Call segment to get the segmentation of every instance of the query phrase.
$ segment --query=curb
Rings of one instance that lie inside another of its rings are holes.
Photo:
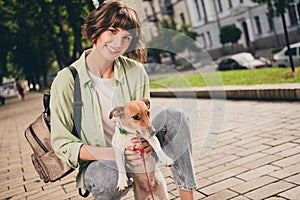
[[[219,86],[203,87],[181,88],[169,88],[151,89],[150,92],[151,97],[175,98],[202,98],[221,99],[244,100],[256,100],[293,101],[300,101],[300,84],[263,84],[261,85],[257,85],[235,86]]]

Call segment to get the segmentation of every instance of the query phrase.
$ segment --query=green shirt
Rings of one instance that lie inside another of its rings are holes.
[[[51,117],[51,142],[54,150],[58,157],[68,163],[71,167],[75,168],[79,167],[79,171],[76,180],[76,186],[80,188],[84,186],[83,179],[83,175],[89,161],[83,161],[79,159],[79,153],[80,147],[84,144],[102,147],[106,147],[106,143],[104,134],[98,97],[96,91],[93,87],[92,82],[88,74],[85,59],[90,50],[88,50],[83,53],[79,59],[72,64],[77,70],[80,79],[80,83],[83,105],[82,109],[81,132],[81,139],[76,138],[71,132],[73,127],[73,98],[74,82],[73,77],[69,69],[65,68],[63,70],[59,71],[51,87],[51,97],[50,101]],[[147,74],[142,64],[126,57],[120,56],[114,62],[114,73],[115,85],[113,95],[114,101],[121,105],[131,100],[145,98],[150,98],[149,87],[149,82]]]

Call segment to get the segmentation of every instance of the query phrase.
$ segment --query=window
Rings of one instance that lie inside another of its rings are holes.
[[[218,0],[219,11],[222,12],[223,11],[222,7],[221,0]]]
[[[274,25],[273,18],[268,15],[270,14],[266,13],[267,18],[269,27],[269,31],[274,31]]]
[[[200,21],[201,19],[201,15],[199,7],[198,0],[194,0],[195,5],[197,13],[197,16]]]
[[[254,18],[257,30],[258,35],[259,34],[262,34],[262,30],[260,21],[259,16],[255,16]]]
[[[186,23],[186,22],[185,18],[184,13],[180,13],[180,16],[182,23]]]
[[[209,44],[209,46],[213,46],[212,41],[211,35],[209,31],[207,31],[207,35]]]
[[[296,56],[297,54],[296,50],[298,49],[294,48],[291,48],[290,50],[291,55]],[[286,55],[284,56],[289,56],[288,52],[289,52],[287,49],[284,54]]]
[[[232,0],[228,0],[229,8],[232,8]]]
[[[203,46],[204,48],[207,47],[206,39],[204,34],[202,33],[201,32],[200,37],[202,41]],[[200,41],[200,43],[201,43],[201,42]]]
[[[296,9],[296,5],[294,4],[290,4],[289,8],[288,9],[288,13],[290,21],[290,25],[293,26],[298,25],[297,13]]]

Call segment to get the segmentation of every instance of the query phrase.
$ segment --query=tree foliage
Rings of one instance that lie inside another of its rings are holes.
[[[294,2],[294,0],[251,0],[254,2],[261,4],[266,4],[268,9],[268,14],[270,17],[279,16],[281,12],[285,12],[286,8],[288,8],[290,3]]]
[[[57,63],[57,68],[62,68],[68,65],[83,51],[83,45],[87,44],[81,40],[81,26],[85,18],[93,8],[92,1],[76,0],[69,1],[53,0],[32,0],[22,1],[12,0],[8,1],[4,0],[0,0],[0,36],[1,45],[0,52],[0,76],[7,76],[9,73],[14,76],[21,74],[32,83],[37,83],[42,75],[46,81],[48,70],[54,62]],[[13,65],[13,71],[6,70],[8,65]]]
[[[235,26],[235,24],[231,24],[229,25],[225,25],[220,28],[220,33],[219,38],[220,36],[220,42],[223,44],[230,43],[234,44],[238,42],[238,41],[241,37],[241,33],[242,33],[240,29]]]

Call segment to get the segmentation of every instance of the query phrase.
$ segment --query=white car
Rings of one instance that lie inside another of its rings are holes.
[[[288,55],[288,51],[287,47],[284,47],[282,50],[275,54],[274,53],[273,60],[273,64],[274,66],[283,67],[289,67],[290,65],[289,57]],[[293,60],[294,66],[300,66],[300,42],[292,44],[291,43],[290,48]]]
[[[217,61],[218,65],[218,66],[217,70],[221,71],[222,70],[226,70],[245,69],[255,69],[259,68],[270,67],[272,66],[271,62],[267,58],[261,57],[256,58],[250,53],[246,52],[242,52],[240,53],[228,56],[223,57],[221,58]]]

